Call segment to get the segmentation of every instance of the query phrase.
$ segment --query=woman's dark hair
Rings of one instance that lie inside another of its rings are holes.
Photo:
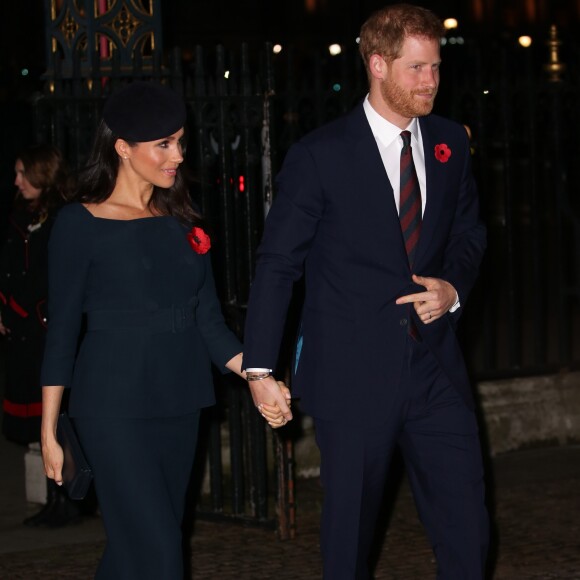
[[[28,202],[42,219],[62,205],[66,199],[68,183],[68,172],[67,165],[59,149],[52,145],[46,144],[40,144],[22,150],[17,154],[16,158],[21,161],[24,168],[24,175],[30,184],[41,191],[39,197],[33,202]]]
[[[85,167],[80,174],[74,200],[83,203],[101,203],[108,199],[114,190],[118,174],[120,160],[114,145],[119,138],[102,120],[97,130],[91,154]],[[162,215],[171,215],[188,225],[199,225],[203,223],[202,217],[193,207],[187,185],[180,166],[177,170],[175,181],[172,187],[168,188],[154,187],[149,206]],[[131,147],[138,144],[127,141]]]

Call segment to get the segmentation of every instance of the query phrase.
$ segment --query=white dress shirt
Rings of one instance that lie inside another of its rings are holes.
[[[368,99],[368,94],[364,101],[363,106],[366,116],[376,141],[387,175],[392,186],[397,212],[399,212],[400,188],[400,156],[403,145],[400,128],[391,123],[374,110]],[[420,127],[417,118],[413,118],[406,129],[411,132],[411,144],[413,160],[415,167],[420,188],[422,201],[422,215],[424,214],[427,201],[427,195],[425,159]],[[459,298],[456,292],[456,301],[449,311],[454,313],[460,306]]]
[[[374,136],[388,177],[393,189],[394,199],[398,212],[399,210],[400,186],[400,157],[403,141],[400,135],[401,129],[388,121],[374,110],[369,101],[367,96],[363,104],[364,111]],[[411,143],[413,159],[421,192],[422,204],[422,215],[424,214],[427,198],[425,159],[419,123],[414,117],[406,129],[411,132]]]

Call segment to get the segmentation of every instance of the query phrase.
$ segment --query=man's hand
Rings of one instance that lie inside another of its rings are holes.
[[[428,324],[443,316],[456,303],[457,293],[454,287],[449,283],[444,280],[436,278],[413,275],[412,278],[415,283],[425,287],[426,291],[401,297],[396,300],[396,304],[400,305],[409,303],[413,303],[416,312],[423,323]]]
[[[257,407],[258,411],[274,430],[287,424],[287,420],[278,405],[272,406],[265,403],[259,403]],[[291,396],[290,391],[286,385],[281,381],[277,381],[289,408],[291,405]]]
[[[272,427],[278,427],[284,425],[293,418],[289,407],[290,393],[286,386],[282,383],[276,381],[271,375],[265,379],[250,381],[248,383],[254,403],[260,412]]]

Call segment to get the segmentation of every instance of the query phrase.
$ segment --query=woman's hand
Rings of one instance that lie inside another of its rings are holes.
[[[57,485],[62,485],[62,470],[64,457],[62,448],[56,438],[56,429],[62,396],[64,390],[64,386],[43,386],[42,391],[42,411],[41,434],[41,447],[44,466],[46,475],[49,479],[53,479]]]
[[[57,485],[62,485],[62,470],[64,457],[62,448],[56,440],[55,438],[42,443],[42,454],[45,472],[47,477],[54,480]]]

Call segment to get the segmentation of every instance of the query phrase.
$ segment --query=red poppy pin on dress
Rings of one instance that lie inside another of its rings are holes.
[[[204,254],[208,252],[211,247],[211,242],[210,237],[206,234],[202,228],[197,227],[193,227],[191,231],[187,234],[187,238],[191,246],[196,253],[200,254]]]

